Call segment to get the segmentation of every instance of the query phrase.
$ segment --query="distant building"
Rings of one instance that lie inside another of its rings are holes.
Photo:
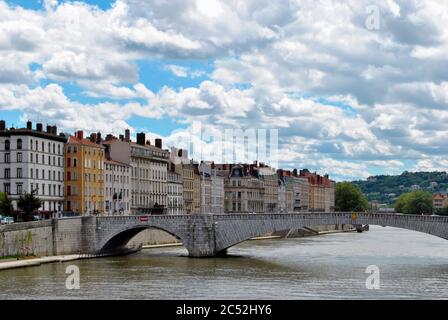
[[[418,185],[413,185],[409,188],[413,191],[417,191],[421,189],[422,188]]]
[[[131,192],[130,194],[131,186],[131,165],[108,159],[105,162],[104,196],[105,204],[105,213],[112,215],[127,215],[131,213]]]
[[[184,214],[183,193],[183,186],[182,175],[176,172],[175,173],[175,168],[174,164],[170,163],[168,174],[168,180],[167,178],[168,184],[168,196],[167,213],[173,215]]]
[[[448,196],[444,194],[439,194],[441,193],[433,195],[433,207],[436,209],[442,209],[446,207],[448,207]]]

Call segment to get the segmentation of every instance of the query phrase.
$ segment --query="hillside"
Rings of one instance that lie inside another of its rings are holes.
[[[409,172],[405,171],[400,175],[392,176],[382,175],[369,177],[367,180],[359,181],[353,181],[354,184],[358,185],[367,197],[369,201],[376,200],[380,201],[382,203],[392,204],[399,195],[419,188],[433,193],[441,192],[446,194],[448,187],[448,174],[445,172]]]

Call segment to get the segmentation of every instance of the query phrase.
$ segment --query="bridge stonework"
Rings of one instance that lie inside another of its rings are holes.
[[[83,219],[82,234],[82,248],[84,252],[95,253],[104,253],[124,248],[130,239],[143,230],[149,228],[155,228],[163,230],[177,237],[187,249],[190,256],[195,257],[212,257],[224,252],[227,248],[254,237],[272,232],[317,225],[350,224],[358,225],[363,224],[387,226],[407,229],[422,232],[446,239],[448,239],[448,217],[432,216],[421,216],[394,214],[364,213],[289,213],[285,214],[223,214],[219,215],[205,214],[182,215],[126,216],[94,217]]]

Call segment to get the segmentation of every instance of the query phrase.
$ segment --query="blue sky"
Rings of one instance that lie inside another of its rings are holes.
[[[23,125],[27,119],[57,124],[63,130],[107,131],[117,134],[130,127],[133,134],[140,131],[165,138],[166,146],[173,145],[196,125],[218,134],[227,129],[276,129],[279,133],[279,166],[286,168],[307,168],[329,174],[337,180],[361,179],[373,174],[397,174],[403,171],[444,170],[448,169],[446,138],[448,131],[448,75],[442,72],[447,66],[448,33],[446,29],[448,6],[435,0],[417,2],[396,0],[378,2],[380,28],[372,30],[366,26],[368,0],[338,2],[325,6],[308,0],[287,1],[252,0],[228,2],[216,0],[166,1],[117,0],[113,1],[47,1],[0,0],[0,111],[8,125]],[[217,145],[202,141],[196,136],[191,139],[208,150],[217,149]]]

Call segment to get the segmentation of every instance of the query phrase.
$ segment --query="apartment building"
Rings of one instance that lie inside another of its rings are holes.
[[[226,213],[260,213],[264,212],[265,203],[264,198],[264,190],[263,180],[259,178],[258,171],[251,165],[235,165],[225,164],[223,165],[217,165],[216,168],[221,171],[223,175],[229,172],[224,181],[225,199],[225,207],[224,209]]]
[[[288,190],[290,199],[289,206],[290,207],[289,211],[300,212],[307,212],[309,208],[309,183],[307,178],[299,176],[297,170],[295,169],[292,171],[280,169],[276,172],[278,172],[279,177],[285,184],[285,188]]]
[[[167,213],[173,215],[184,214],[183,193],[183,186],[182,175],[176,172],[175,171],[175,165],[172,163],[170,163],[169,166],[167,182],[168,184],[168,198]]]
[[[329,179],[328,175],[321,176],[315,173],[311,173],[307,170],[300,170],[300,176],[308,179],[309,187],[309,211],[314,212],[330,212],[334,211],[335,202],[334,195],[334,189],[335,183]]]
[[[66,145],[64,154],[65,162],[65,179],[66,201],[66,211],[74,211],[84,215],[97,214],[104,214],[104,175],[105,147],[100,144],[101,140],[101,134],[91,134],[89,139],[84,138],[84,131],[77,131],[75,135],[69,137]]]
[[[199,205],[199,209],[195,209],[195,204],[197,204],[199,198],[194,201],[194,196],[200,197],[200,191],[197,190],[197,186],[195,187],[195,170],[197,170],[192,160],[188,159],[188,154],[187,150],[179,149],[175,148],[171,148],[170,155],[170,161],[174,164],[175,172],[181,175],[182,179],[183,196],[184,206],[184,212],[187,214],[198,213],[200,210],[200,203]],[[199,188],[200,190],[200,183]]]
[[[131,213],[131,166],[128,164],[113,160],[109,158],[105,160],[104,198],[105,204],[105,213],[111,215],[127,215]]]
[[[275,169],[260,163],[258,167],[256,161],[255,163],[254,170],[257,170],[259,177],[263,180],[264,192],[264,198],[263,196],[264,204],[264,212],[269,213],[276,213],[278,209],[278,176]]]
[[[64,206],[64,145],[66,138],[63,134],[57,135],[57,126],[47,126],[45,132],[42,124],[38,123],[35,129],[32,128],[32,123],[28,121],[25,128],[6,128],[6,121],[0,120],[0,191],[8,194],[12,201],[13,209],[17,210],[17,201],[21,194],[34,192],[42,201],[42,207],[38,210],[42,217],[50,218],[55,212],[63,210]]]

